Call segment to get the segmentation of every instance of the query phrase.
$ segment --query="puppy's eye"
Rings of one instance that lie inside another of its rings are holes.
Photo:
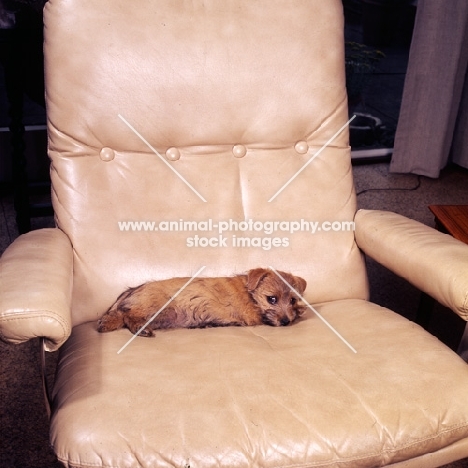
[[[298,300],[294,297],[292,297],[290,301],[291,306],[292,305],[295,305],[297,301]]]
[[[271,304],[273,305],[277,303],[277,296],[265,296],[267,297],[267,301]]]

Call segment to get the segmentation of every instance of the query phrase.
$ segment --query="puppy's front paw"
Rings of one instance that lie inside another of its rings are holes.
[[[302,305],[302,304],[296,308],[297,312],[297,316],[300,317],[304,315],[307,311],[310,308],[306,305]]]

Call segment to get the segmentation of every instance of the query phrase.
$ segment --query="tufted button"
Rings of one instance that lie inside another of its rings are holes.
[[[306,154],[308,151],[309,147],[307,142],[305,141],[298,141],[295,146],[295,149],[297,153],[302,154]]]
[[[166,152],[166,157],[168,160],[175,161],[180,159],[180,152],[177,148],[173,147],[169,148],[168,148]]]
[[[108,147],[105,147],[101,149],[100,154],[100,159],[103,161],[107,161],[105,162],[112,161],[115,157],[115,151]]]
[[[233,155],[237,158],[241,158],[245,156],[247,152],[247,150],[245,146],[243,145],[238,145],[240,144],[233,146],[232,151]]]

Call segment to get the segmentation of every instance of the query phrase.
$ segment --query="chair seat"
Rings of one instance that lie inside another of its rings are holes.
[[[358,352],[353,352],[310,310],[300,322],[288,327],[277,328],[265,326],[159,331],[153,339],[137,337],[118,353],[132,336],[127,329],[99,335],[94,322],[76,326],[61,351],[54,393],[54,410],[51,425],[51,441],[60,460],[73,467],[254,467],[368,467],[394,463],[435,451],[468,437],[468,367],[459,357],[417,325],[386,309],[362,300],[343,300],[316,306],[317,310]]]

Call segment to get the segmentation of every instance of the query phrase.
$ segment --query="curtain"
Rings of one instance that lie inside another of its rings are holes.
[[[468,0],[419,0],[418,4],[398,125],[395,137],[394,151],[390,167],[390,172],[411,173],[437,178],[441,171],[450,161],[468,169]]]

